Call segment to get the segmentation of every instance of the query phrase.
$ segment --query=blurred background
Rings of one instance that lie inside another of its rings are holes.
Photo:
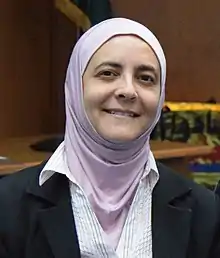
[[[152,141],[166,141],[211,146],[218,154],[220,127],[219,116],[220,108],[218,104],[220,100],[220,14],[220,1],[190,0],[181,1],[171,0],[162,1],[148,0],[115,0],[87,1],[83,0],[69,1],[1,0],[0,7],[0,29],[1,33],[0,48],[0,154],[18,162],[30,162],[29,158],[19,159],[8,143],[8,139],[17,138],[20,142],[28,137],[30,145],[38,141],[38,136],[63,135],[65,118],[64,112],[63,85],[67,66],[70,54],[74,45],[81,33],[93,24],[110,16],[132,18],[146,25],[156,34],[164,49],[167,58],[168,70],[166,97],[167,103],[163,113],[163,117],[152,135]],[[219,155],[210,157],[208,152],[204,154],[199,153],[188,161],[190,171],[198,173],[206,173],[206,177],[202,179],[203,184],[207,180],[207,173],[214,175],[216,181],[220,171],[219,165],[220,161]],[[33,152],[30,157],[35,161]],[[209,131],[210,126],[216,128]]]

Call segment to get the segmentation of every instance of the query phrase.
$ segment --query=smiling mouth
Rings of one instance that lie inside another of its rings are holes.
[[[120,117],[130,117],[135,118],[141,116],[135,112],[127,110],[123,110],[109,109],[104,109],[105,112],[112,115]]]

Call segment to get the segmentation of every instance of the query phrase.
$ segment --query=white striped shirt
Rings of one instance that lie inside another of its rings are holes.
[[[106,236],[91,206],[87,197],[82,189],[73,178],[69,176],[70,172],[66,163],[66,159],[64,149],[64,143],[61,143],[60,145],[51,157],[41,172],[39,179],[39,184],[41,185],[51,177],[56,172],[66,175],[69,179],[70,191],[72,203],[72,208],[80,247],[81,257],[88,258],[88,257],[103,258],[152,258],[152,238],[151,219],[152,193],[153,189],[159,178],[157,167],[152,153],[150,151],[148,165],[140,182],[128,213],[116,250],[111,247],[106,240]]]

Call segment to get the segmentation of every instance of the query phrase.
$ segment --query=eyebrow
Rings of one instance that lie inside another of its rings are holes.
[[[157,70],[154,66],[150,65],[143,65],[143,64],[137,67],[138,72],[139,71],[149,71],[154,73],[157,74]]]
[[[107,61],[105,62],[104,62],[98,65],[95,69],[96,70],[97,70],[102,67],[105,66],[103,67],[107,66],[112,67],[118,69],[122,69],[122,65],[116,62]]]

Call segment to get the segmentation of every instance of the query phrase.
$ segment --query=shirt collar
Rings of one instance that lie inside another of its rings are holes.
[[[41,186],[51,177],[56,173],[59,173],[67,176],[72,182],[77,184],[75,180],[71,175],[71,174],[67,165],[66,159],[64,142],[62,142],[50,158],[44,167],[40,174],[39,179],[39,185]],[[159,178],[159,174],[155,159],[154,158],[153,154],[150,150],[149,155],[148,162],[143,175],[142,180],[146,179],[146,178],[150,173],[154,173],[156,176],[156,182],[157,182]]]
[[[66,166],[64,154],[64,142],[62,142],[55,151],[46,164],[42,170],[39,176],[39,185],[41,186],[48,180],[53,176],[53,174],[57,172],[58,173],[66,175],[66,172],[68,168],[66,168]]]

